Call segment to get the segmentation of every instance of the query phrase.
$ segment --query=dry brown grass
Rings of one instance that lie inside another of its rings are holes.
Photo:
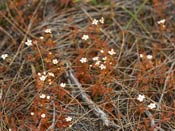
[[[44,1],[40,0],[32,1],[21,0],[12,1],[8,0],[1,4],[0,21],[0,55],[7,53],[9,56],[4,60],[0,57],[0,130],[5,131],[11,129],[15,131],[101,131],[138,131],[142,130],[147,131],[175,131],[175,69],[175,12],[175,4],[173,0],[159,2],[156,0],[114,0],[110,2],[100,1],[96,3],[84,2],[74,2],[70,0],[64,1]],[[100,59],[107,57],[105,70],[100,70],[98,66],[95,66],[92,58],[98,55]],[[46,71],[55,73],[55,77],[48,76],[45,82],[41,81],[37,73]],[[97,26],[90,24],[94,18],[99,19],[104,16],[105,23]],[[137,98],[139,94],[144,94],[146,98],[143,102],[139,102]],[[33,40],[33,46],[27,47],[25,43],[27,39]],[[42,93],[52,97],[49,99],[42,99],[39,97]],[[151,103],[156,103],[156,108],[150,110],[147,106]],[[84,33],[89,35],[89,40],[85,41],[81,39]],[[80,59],[85,56],[89,61],[81,64]],[[116,54],[112,56],[107,53],[113,48]],[[108,119],[113,125],[106,125],[103,119]],[[51,60],[58,58],[58,64],[54,65]],[[68,122],[65,120],[68,116],[73,117],[72,121]],[[45,33],[44,30],[48,28],[51,29],[52,33]],[[165,23],[159,24],[157,22],[162,19],[166,19]],[[105,118],[98,113],[99,110],[105,113]],[[63,82],[66,83],[65,89],[59,85]],[[154,56],[151,60],[147,59],[147,55]],[[46,114],[46,118],[41,118],[42,113]],[[44,36],[42,41],[39,36]],[[72,82],[72,77],[77,79]],[[139,56],[143,53],[143,59]],[[72,76],[68,71],[72,70]],[[88,96],[85,99],[83,93]],[[104,49],[104,53],[99,52]],[[33,116],[29,113],[34,112]]]

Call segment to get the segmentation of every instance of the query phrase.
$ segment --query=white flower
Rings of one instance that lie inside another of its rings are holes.
[[[103,61],[107,60],[107,57],[103,57],[102,60],[105,60]]]
[[[88,40],[89,38],[89,36],[87,35],[83,35],[82,38],[84,40]]]
[[[142,102],[145,98],[145,96],[140,94],[139,95],[137,98],[138,101]]]
[[[101,53],[104,53],[104,50],[100,50]]]
[[[42,118],[45,118],[46,116],[43,112],[41,115]]]
[[[2,54],[1,57],[4,61],[8,56],[8,54]]]
[[[115,49],[110,49],[112,50],[108,51],[108,54],[112,55],[111,56],[116,54],[117,53],[113,50]]]
[[[148,106],[148,108],[152,109],[156,108],[156,104],[154,103],[150,103]]]
[[[102,70],[106,69],[106,66],[102,64],[98,67]]]
[[[157,21],[158,24],[164,24],[166,20],[164,19]]]
[[[50,98],[50,96],[45,97],[49,100]]]
[[[45,81],[47,77],[46,75],[43,75],[38,78],[42,81]]]
[[[33,116],[34,114],[34,112],[29,113]]]
[[[96,61],[100,58],[97,56],[92,58],[94,62],[95,61]]]
[[[99,66],[97,65],[99,65],[101,61],[97,61],[96,63],[95,61],[95,65]]]
[[[47,29],[43,32],[48,33],[52,33],[51,30],[52,29],[47,28],[49,29]]]
[[[28,39],[27,40],[25,43],[25,45],[30,46],[32,46],[32,40]]]
[[[38,76],[41,76],[41,73],[38,73]]]
[[[68,117],[64,119],[68,122],[72,121],[72,117],[68,116]]]
[[[66,83],[61,83],[60,86],[64,88],[65,86],[66,88]]]
[[[43,99],[47,96],[45,94],[41,94],[39,97],[42,99]]]
[[[81,58],[80,61],[82,63],[86,63],[87,62],[87,58]]]
[[[154,57],[151,55],[147,55],[147,59],[151,59],[150,60]]]
[[[143,58],[143,54],[138,55],[141,57],[139,58]]]
[[[40,36],[40,39],[43,40],[45,38],[42,36]]]
[[[50,72],[49,71],[48,75],[54,77],[55,77],[54,73]]]
[[[98,24],[98,20],[96,19],[95,18],[92,22],[93,25],[97,25]]]
[[[53,59],[52,62],[54,64],[58,64],[58,60],[57,59]]]
[[[104,24],[104,18],[102,16],[100,20],[99,20],[101,24]]]

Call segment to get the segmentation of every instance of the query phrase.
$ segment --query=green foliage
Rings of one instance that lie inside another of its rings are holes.
[[[97,5],[97,0],[91,0],[92,4]]]
[[[5,19],[2,19],[4,18],[0,16],[0,25],[3,26],[7,25],[7,21],[6,23]],[[6,7],[5,3],[0,3],[0,11],[5,11]]]
[[[109,5],[110,4],[110,0],[91,0],[91,3],[94,5]]]
[[[0,5],[0,10],[5,10],[6,9],[6,5],[4,3]]]

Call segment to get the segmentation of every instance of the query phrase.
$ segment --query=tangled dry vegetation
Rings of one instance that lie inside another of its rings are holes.
[[[7,0],[0,2],[0,63],[0,130],[3,131],[142,131],[175,131],[175,4],[174,0],[78,0]]]

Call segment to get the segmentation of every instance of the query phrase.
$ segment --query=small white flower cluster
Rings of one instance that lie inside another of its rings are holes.
[[[154,103],[150,103],[148,106],[149,109],[153,109],[156,108],[156,104]]]
[[[82,40],[86,40],[85,41],[89,39],[89,36],[85,34],[82,36]]]
[[[2,54],[1,57],[4,61],[8,56],[8,54]]]
[[[101,53],[104,53],[104,50],[100,50]]]
[[[94,25],[98,25],[99,21],[101,24],[104,24],[104,18],[102,16],[100,20],[94,19],[93,18],[92,24]],[[81,38],[81,39],[86,41],[87,39],[88,41],[89,37],[87,34],[84,34]]]
[[[49,29],[45,29],[44,32],[46,33],[50,33],[51,34],[52,33],[51,29],[47,28]]]
[[[97,25],[99,21],[97,19],[93,19],[92,23],[93,25]]]
[[[102,16],[101,19],[98,21],[102,24],[104,24],[104,18]]]
[[[153,57],[152,55],[147,55],[147,59],[151,60]]]
[[[43,112],[41,115],[41,118],[45,118],[46,116],[45,112],[44,114]],[[33,115],[36,113],[32,112],[30,114],[31,116],[35,116]]]
[[[162,20],[157,21],[158,26],[159,24],[164,30],[166,27],[165,22],[167,21],[164,19],[160,19]]]
[[[93,19],[92,24],[93,25],[98,25],[98,21],[99,22],[102,24],[104,24],[104,18],[102,16],[101,19],[97,20],[98,19]]]
[[[106,69],[106,66],[104,64],[100,64],[101,62],[100,60],[99,62],[99,57],[97,56],[95,57],[93,57],[92,60],[95,61],[95,65],[98,66],[100,66],[98,67],[102,70]],[[82,63],[86,63],[88,61],[87,58],[81,58],[80,61]],[[107,58],[108,57],[105,57],[101,58],[105,61]],[[105,63],[105,62],[104,61],[104,63]],[[92,65],[91,64],[91,66],[92,66]]]
[[[47,77],[46,75],[41,75],[39,79],[42,81],[45,81]]]
[[[115,49],[110,49],[112,50],[108,51],[108,54],[111,55],[111,56],[116,54],[117,53],[113,50]]]
[[[46,73],[46,72],[41,73],[43,74],[39,73],[38,74],[39,78],[41,81],[45,81],[48,76],[55,77],[54,73],[50,72]]]
[[[48,95],[46,96],[45,94],[41,94],[39,97],[42,99],[46,99],[45,98],[49,100],[50,98],[50,96]]]
[[[99,68],[102,70],[106,69],[106,66],[104,64],[100,64]]]
[[[66,83],[60,83],[60,85],[62,88],[66,87]]]
[[[50,79],[48,79],[49,85],[52,85],[52,80]]]
[[[46,116],[46,114],[42,113],[41,116],[41,118],[45,118]]]
[[[162,20],[157,21],[157,24],[164,24],[166,20],[164,19],[160,19]]]
[[[142,54],[139,55],[141,59],[142,58],[145,56]]]
[[[49,100],[50,98],[50,96],[45,97]]]
[[[42,99],[43,99],[47,96],[45,94],[41,94],[39,97]]]
[[[55,77],[54,73],[50,72],[48,72],[48,76]]]
[[[154,57],[153,56],[149,54],[150,55],[148,55],[145,57],[150,60]],[[141,59],[142,58],[145,56],[142,54],[139,55]]]
[[[100,61],[98,56],[94,57],[93,56],[92,60],[95,61],[95,66],[100,66],[98,67],[102,70],[106,69],[106,66],[101,62],[103,61]],[[104,62],[105,63],[106,63],[107,57],[103,57],[102,59]],[[101,65],[101,63],[102,63],[102,64]]]
[[[100,61],[99,59],[101,58],[98,56],[96,56],[92,58],[92,62],[93,61],[96,63],[93,65],[97,66],[102,70],[106,69],[106,65],[105,65],[107,58],[108,60],[107,56],[102,57]],[[112,56],[116,54],[116,53],[113,48],[112,49],[108,51],[108,54]],[[83,56],[80,60],[81,63],[87,63],[88,61],[88,59],[84,57]],[[104,51],[105,50],[100,50],[100,54],[101,52],[103,55]],[[113,62],[110,62],[110,66],[112,63]],[[92,64],[89,66],[92,67]]]
[[[47,77],[46,72],[41,73],[43,74],[39,73],[38,74],[39,78],[41,81],[45,81]]]
[[[87,58],[84,57],[80,59],[81,64],[82,63],[86,63],[88,61]]]
[[[32,40],[31,39],[27,39],[27,42],[26,40],[25,45],[29,46],[29,47],[33,45],[32,42]]]
[[[35,113],[33,112],[29,113],[33,116]]]
[[[101,59],[104,60],[106,64],[107,57],[106,56]]]
[[[140,94],[139,95],[137,98],[138,101],[142,102],[145,98],[145,96]]]
[[[137,98],[138,101],[143,102],[144,98],[145,100],[145,95],[143,95],[139,94]],[[154,103],[150,103],[148,106],[149,109],[153,109],[156,108],[156,104]]]
[[[94,61],[98,61],[99,59],[99,57],[97,56],[95,57],[93,57],[92,60]]]
[[[38,37],[42,40],[45,38],[42,36]]]
[[[101,62],[102,61],[96,61],[95,64],[97,66],[99,66]]]
[[[72,121],[72,117],[69,116],[64,119],[68,122]]]
[[[56,58],[52,60],[52,63],[56,65],[57,63],[58,65],[58,58],[57,60]]]

